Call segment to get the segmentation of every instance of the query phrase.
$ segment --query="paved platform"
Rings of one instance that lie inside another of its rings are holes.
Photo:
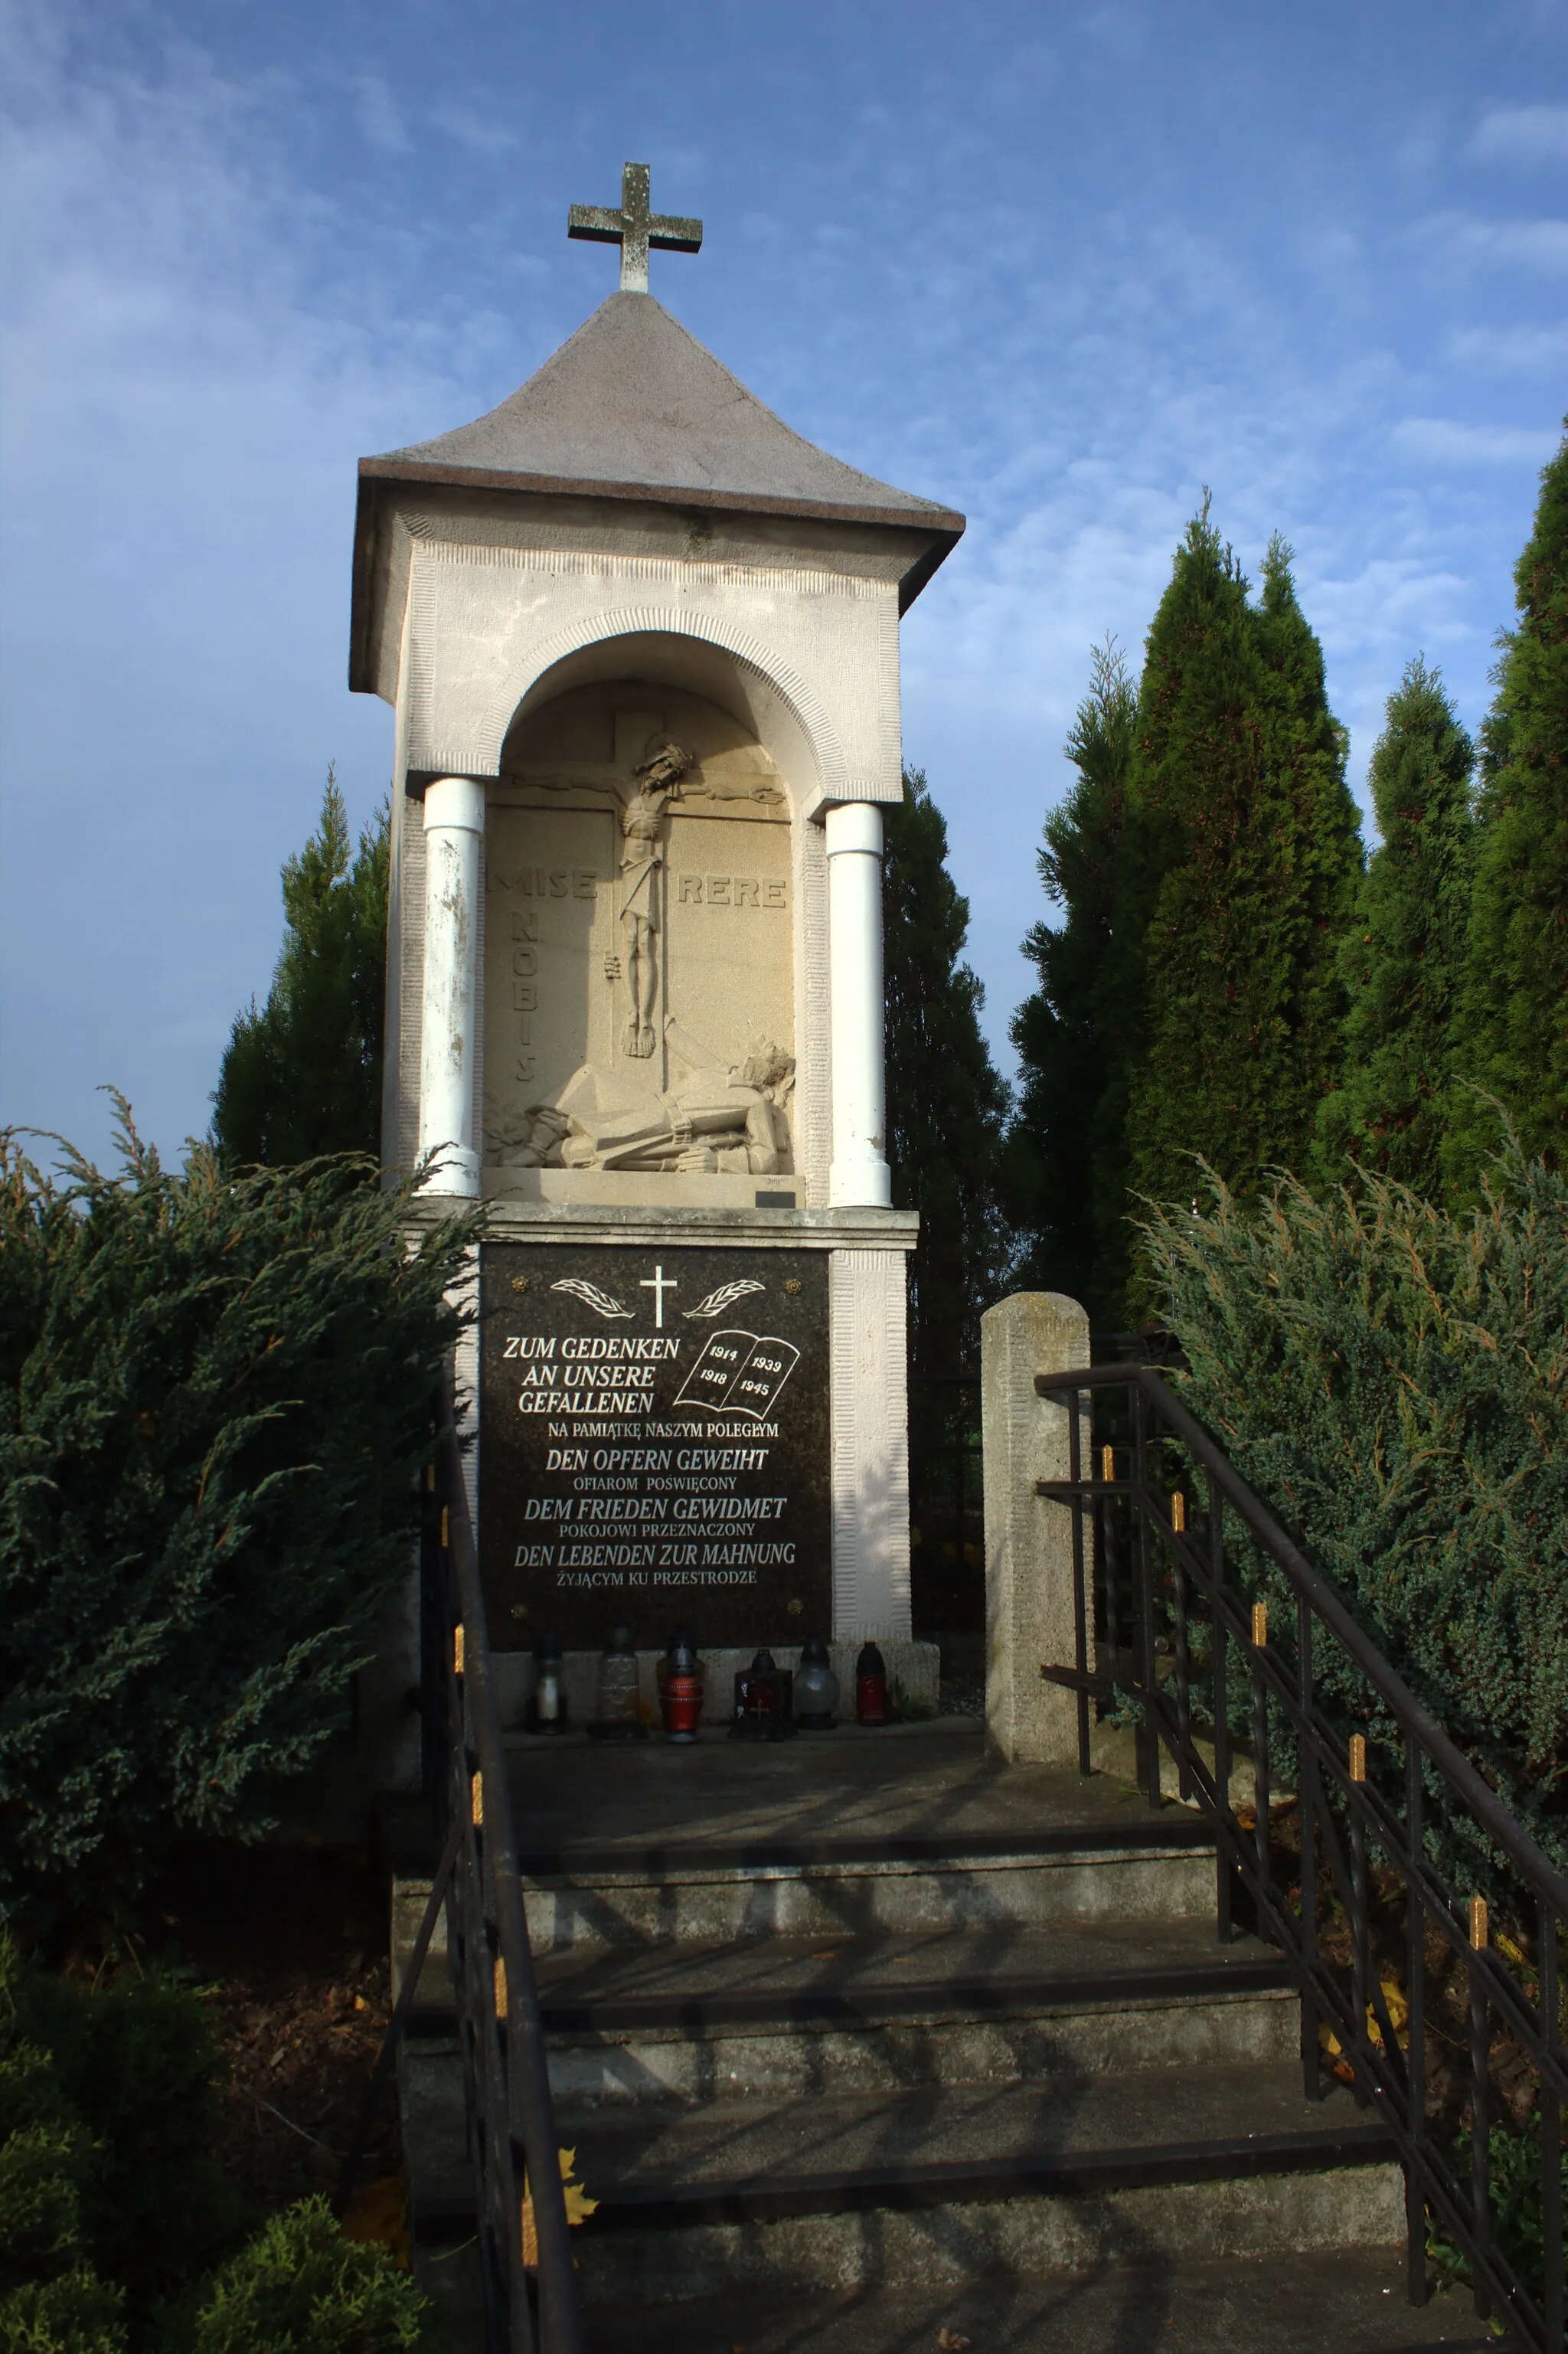
[[[515,1830],[524,1868],[535,1872],[616,1863],[644,1869],[718,1850],[726,1863],[778,1857],[806,1863],[824,1858],[1046,1853],[1054,1846],[1083,1847],[1086,1831],[1103,1832],[1110,1845],[1207,1847],[1210,1843],[1196,1812],[1174,1805],[1150,1814],[1140,1795],[1107,1776],[1039,1766],[1009,1766],[987,1748],[982,1727],[956,1718],[930,1725],[872,1730],[851,1726],[777,1744],[737,1744],[714,1727],[689,1747],[653,1740],[624,1746],[536,1736],[509,1742]]]

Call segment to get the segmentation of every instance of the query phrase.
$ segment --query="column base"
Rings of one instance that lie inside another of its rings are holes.
[[[829,1172],[829,1206],[834,1208],[863,1207],[891,1208],[891,1172],[887,1162],[881,1161],[833,1161]]]
[[[477,1199],[482,1192],[480,1158],[473,1150],[453,1146],[438,1147],[432,1165],[418,1189],[422,1193]]]

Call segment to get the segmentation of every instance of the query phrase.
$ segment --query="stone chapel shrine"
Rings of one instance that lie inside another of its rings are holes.
[[[621,1622],[649,1653],[685,1623],[705,1653],[874,1636],[908,1688],[935,1690],[935,1650],[910,1646],[905,1267],[918,1222],[892,1208],[884,1137],[883,809],[902,799],[898,620],[963,533],[961,515],[860,472],[791,432],[648,292],[649,249],[696,251],[702,224],[651,214],[647,167],[627,165],[620,208],[574,207],[571,236],[620,246],[620,285],[538,372],[491,413],[433,440],[360,461],[349,683],[396,710],[383,1152],[390,1172],[432,1156],[428,1193],[485,1200],[478,1329],[459,1381],[478,1398],[472,1496],[493,1645],[522,1654],[549,1633],[587,1661]]]

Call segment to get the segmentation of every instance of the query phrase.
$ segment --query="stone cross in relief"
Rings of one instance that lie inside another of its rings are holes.
[[[656,1264],[654,1278],[642,1279],[639,1287],[654,1291],[655,1299],[656,1328],[662,1330],[663,1325],[663,1297],[666,1290],[672,1291],[679,1287],[678,1279],[663,1278],[662,1264]]]
[[[647,293],[649,248],[694,253],[701,249],[704,224],[697,219],[651,214],[650,166],[628,161],[623,166],[621,207],[572,206],[568,215],[568,239],[620,244],[621,250],[620,291]]]

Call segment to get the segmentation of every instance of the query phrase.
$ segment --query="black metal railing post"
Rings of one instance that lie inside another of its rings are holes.
[[[1139,1667],[1143,1702],[1141,1739],[1145,1788],[1150,1805],[1159,1806],[1161,1797],[1160,1747],[1156,1723],[1156,1697],[1159,1688],[1151,1553],[1148,1511],[1139,1509],[1136,1513],[1133,1550]],[[1132,1392],[1132,1486],[1135,1498],[1145,1498],[1149,1491],[1147,1407],[1141,1388]]]
[[[1078,1763],[1080,1772],[1086,1776],[1091,1771],[1091,1712],[1086,1679],[1089,1672],[1087,1617],[1084,1552],[1084,1497],[1075,1493],[1072,1505],[1072,1564],[1075,1618],[1075,1666],[1082,1681],[1076,1695]],[[1070,1477],[1076,1490],[1082,1480],[1082,1399],[1075,1391],[1068,1398]]]
[[[1216,1809],[1222,1816],[1229,1811],[1231,1774],[1228,1632],[1224,1612],[1216,1607],[1212,1617]],[[1229,1943],[1234,1936],[1232,1858],[1223,1836],[1216,1840],[1216,1925],[1219,1942]],[[1208,1562],[1212,1588],[1217,1593],[1224,1577],[1224,1503],[1211,1473],[1207,1480],[1209,1540]]]
[[[1186,1579],[1180,1547],[1172,1543],[1170,1549],[1172,1584],[1174,1664],[1173,1670],[1177,1700],[1179,1796],[1183,1803],[1190,1803],[1193,1793],[1189,1760],[1192,1749],[1192,1722]],[[1173,1536],[1185,1532],[1186,1495],[1179,1486],[1170,1497],[1169,1508]]]
[[[1486,1990],[1481,1970],[1473,1959],[1469,1963],[1469,2052],[1471,2080],[1471,2183],[1476,2243],[1474,2309],[1478,2318],[1489,2319],[1492,2303],[1484,2283],[1492,2238],[1489,2190],[1490,2172],[1489,2075],[1489,2034]],[[1487,1933],[1487,1909],[1483,1899],[1470,1899],[1468,1934],[1472,1956],[1484,1949]]]
[[[1542,2192],[1542,2241],[1546,2250],[1563,2248],[1565,2233],[1562,2176],[1563,2105],[1547,2074],[1542,2084],[1541,2105],[1541,2160]],[[1554,2059],[1561,2073],[1563,2056],[1558,1946],[1565,1924],[1554,1919],[1545,1895],[1538,1900],[1535,1923],[1539,1962],[1539,1999],[1549,2059]],[[1565,2311],[1564,2272],[1561,2263],[1554,2270],[1548,2261],[1543,2304],[1544,2342],[1549,2347],[1568,2343],[1568,2315]]]
[[[1425,2201],[1421,2180],[1426,2166],[1425,1973],[1425,1924],[1414,1872],[1406,1882],[1407,2067],[1406,2075],[1411,2156],[1404,2168],[1407,2244],[1407,2288],[1411,2303],[1419,2306],[1426,2304]],[[1422,1760],[1418,1744],[1407,1739],[1404,1751],[1405,1778],[1404,1827],[1406,1848],[1413,1861],[1424,1854]]]
[[[1354,2096],[1359,2106],[1368,2106],[1371,2096],[1370,2078],[1374,2058],[1367,2025],[1368,1999],[1369,1893],[1365,1825],[1356,1799],[1358,1776],[1354,1763],[1351,1769],[1349,1836],[1351,1850],[1351,2017],[1356,2038],[1351,2057]]]
[[[1271,1856],[1271,1824],[1272,1804],[1268,1740],[1267,1695],[1261,1659],[1268,1643],[1267,1603],[1253,1602],[1248,1663],[1251,1681],[1254,1773],[1254,1840],[1259,1882],[1263,1896],[1259,1925],[1266,1932],[1272,1886]]]
[[[1314,1754],[1303,1744],[1298,1772],[1300,1838],[1300,1894],[1302,1943],[1306,1974],[1301,2004],[1301,2051],[1304,2090],[1307,2099],[1317,2101],[1323,2096],[1319,2031],[1319,2017],[1312,1988],[1319,1961],[1317,1911],[1317,1861],[1319,1775]],[[1298,1695],[1303,1719],[1310,1718],[1315,1705],[1313,1666],[1313,1627],[1309,1605],[1302,1596],[1297,1599]]]

